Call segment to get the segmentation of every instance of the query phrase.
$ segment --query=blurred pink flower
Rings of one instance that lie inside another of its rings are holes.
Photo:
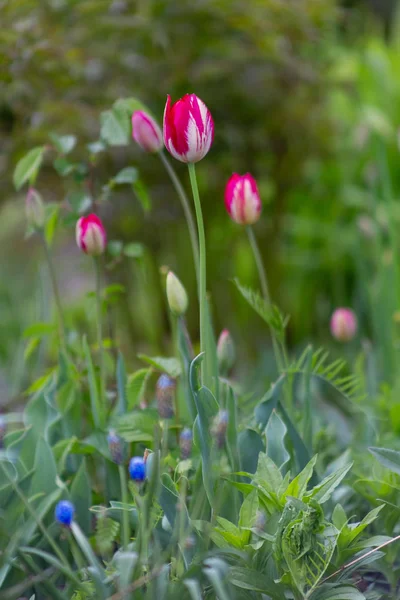
[[[101,219],[96,215],[92,213],[85,217],[81,217],[77,222],[76,227],[76,241],[79,248],[88,255],[97,256],[104,252],[106,245],[106,233]]]
[[[243,225],[249,225],[255,223],[259,219],[261,211],[261,201],[256,181],[249,173],[242,176],[234,173],[228,181],[225,191],[225,206],[231,218],[236,222]]]
[[[140,110],[133,113],[132,118],[132,134],[133,138],[140,147],[147,152],[154,153],[160,151],[163,145],[162,133],[160,128],[154,119],[145,112]]]
[[[357,330],[357,319],[355,314],[350,308],[337,308],[332,315],[330,325],[332,336],[339,341],[346,342],[353,339]]]

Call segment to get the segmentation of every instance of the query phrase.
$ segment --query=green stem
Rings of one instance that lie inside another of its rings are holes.
[[[267,278],[258,244],[251,226],[246,227],[250,245],[253,253],[257,268],[261,286],[263,296],[269,308],[272,308]],[[283,370],[283,365],[286,360],[286,351],[284,347],[282,347],[282,355],[281,350],[273,329],[270,325],[270,329],[276,362],[279,370]]]
[[[207,334],[207,316],[206,280],[206,246],[204,224],[200,199],[198,189],[195,169],[195,165],[189,162],[188,166],[190,179],[192,190],[196,213],[199,242],[199,296],[200,318],[200,342],[201,352],[206,352]]]
[[[125,505],[129,504],[128,492],[127,483],[126,473],[124,465],[118,465],[121,489],[121,495],[123,504]],[[124,509],[122,515],[122,523],[123,531],[122,529],[123,537],[123,544],[124,550],[127,550],[129,544],[130,538],[130,534],[129,515],[128,511]]]
[[[44,233],[41,233],[40,236],[42,242],[47,263],[51,281],[55,303],[56,304],[57,316],[60,340],[60,344],[63,351],[67,350],[66,349],[65,324],[62,305],[56,275],[49,246]]]
[[[188,199],[181,183],[173,167],[167,158],[164,152],[160,151],[159,155],[160,159],[164,166],[180,199],[187,223],[192,249],[194,260],[197,283],[199,284],[199,246],[195,223]]]
[[[102,297],[101,274],[101,265],[100,258],[95,258],[96,284],[96,299],[97,321],[97,336],[98,356],[100,372],[100,404],[104,415],[106,413],[105,396],[105,379],[104,356],[103,342],[102,311]]]

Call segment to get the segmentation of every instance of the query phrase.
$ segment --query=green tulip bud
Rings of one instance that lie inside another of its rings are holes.
[[[221,333],[218,340],[217,347],[217,355],[220,374],[224,376],[224,375],[228,375],[234,364],[236,355],[234,343],[229,331],[225,328]]]
[[[169,271],[166,281],[166,289],[168,304],[171,311],[175,316],[182,316],[186,312],[188,305],[188,299],[187,294],[185,289],[180,281],[172,271]]]

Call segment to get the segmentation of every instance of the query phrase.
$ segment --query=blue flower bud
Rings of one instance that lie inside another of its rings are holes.
[[[110,430],[109,435],[108,433],[107,439],[108,445],[112,460],[117,464],[122,464],[124,459],[123,452],[123,444],[121,439],[114,430]]]
[[[181,458],[184,460],[188,459],[191,454],[192,448],[192,441],[193,437],[192,430],[188,428],[184,428],[181,433],[179,442],[181,454]]]
[[[173,405],[176,388],[176,384],[175,380],[166,374],[162,374],[159,378],[156,385],[156,392],[158,411],[161,418],[165,419],[169,419],[173,417],[174,413]]]
[[[142,457],[132,457],[129,463],[129,474],[132,480],[136,482],[143,482],[146,476],[146,465]]]
[[[74,516],[75,510],[74,505],[70,501],[66,500],[62,500],[57,503],[55,510],[55,518],[58,523],[67,527],[70,526]]]

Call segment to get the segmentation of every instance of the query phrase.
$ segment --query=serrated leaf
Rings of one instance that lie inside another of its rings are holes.
[[[179,360],[175,358],[154,357],[150,357],[144,354],[138,354],[138,357],[145,362],[149,364],[159,371],[164,372],[173,378],[177,378],[181,373],[181,365]]]
[[[13,176],[13,182],[16,189],[19,190],[28,180],[32,186],[36,178],[43,159],[45,148],[44,146],[40,146],[34,148],[27,153],[24,157],[20,159],[15,168]]]
[[[369,451],[382,465],[400,476],[400,452],[395,450],[383,448],[375,447],[370,447]]]
[[[111,181],[113,185],[128,184],[132,184],[137,181],[138,177],[138,170],[134,167],[126,167],[117,173],[117,174]]]
[[[328,500],[336,488],[341,482],[352,467],[353,463],[348,464],[350,465],[345,465],[326,477],[322,482],[313,488],[310,493],[306,495],[307,498],[311,498],[316,501],[322,504]]]
[[[72,135],[66,135],[60,136],[54,133],[50,133],[49,136],[58,152],[62,154],[67,154],[72,151],[76,144],[77,140],[76,136]]]
[[[90,209],[92,205],[92,199],[90,195],[83,190],[72,192],[68,195],[67,199],[70,205],[74,212],[78,215],[82,215]]]
[[[101,139],[111,146],[124,146],[129,143],[130,135],[130,123],[128,114],[126,110],[115,105],[112,109],[102,112],[100,116],[100,125],[101,123],[100,135]]]
[[[128,376],[127,387],[126,387],[128,410],[131,410],[139,405],[143,398],[145,393],[146,387],[147,382],[151,374],[152,370],[151,368],[143,368]]]
[[[101,555],[102,554],[106,554],[112,550],[115,541],[118,535],[120,527],[120,524],[109,517],[105,516],[98,516],[96,524],[96,532],[95,536],[96,544]]]

